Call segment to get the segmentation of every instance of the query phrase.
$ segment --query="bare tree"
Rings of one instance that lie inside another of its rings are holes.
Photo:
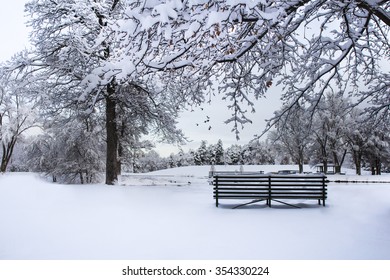
[[[10,161],[16,144],[24,132],[36,125],[36,120],[34,110],[34,104],[31,103],[28,98],[29,88],[20,81],[12,80],[8,80],[6,76],[0,76],[0,132],[1,154],[0,172],[5,172]]]
[[[341,168],[348,150],[348,135],[351,133],[349,128],[356,126],[356,121],[353,117],[354,111],[351,106],[351,101],[342,95],[342,93],[327,93],[319,103],[318,108],[314,115],[313,120],[312,129],[315,141],[314,150],[316,150],[320,160],[323,164],[324,172],[328,172],[328,163],[330,162],[334,164],[336,173],[341,173]]]
[[[276,125],[276,131],[273,131],[269,136],[270,140],[274,142],[278,148],[279,152],[289,155],[294,162],[299,165],[299,173],[303,173],[303,166],[307,158],[307,151],[312,142],[312,133],[310,119],[310,113],[307,112],[305,107],[299,104],[295,104],[285,116],[284,114],[282,121]],[[278,110],[275,114],[279,114]],[[284,108],[280,109],[284,111]]]

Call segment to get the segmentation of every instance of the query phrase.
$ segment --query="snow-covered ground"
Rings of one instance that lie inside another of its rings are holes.
[[[237,209],[230,209],[237,201],[221,201],[222,205],[216,209],[212,195],[212,187],[206,182],[210,166],[177,168],[144,174],[130,174],[123,177],[117,186],[96,185],[66,185],[47,183],[36,174],[20,173],[0,175],[0,259],[285,259],[390,259],[390,183],[369,183],[351,184],[329,183],[327,207],[318,206],[315,201],[300,201],[304,207],[297,209],[275,204],[270,209],[262,203]],[[349,171],[345,176],[328,176],[332,180],[373,180],[390,181],[390,176],[384,175],[377,177],[367,175],[358,177]],[[289,166],[245,166],[244,170],[276,171],[280,169],[297,169]],[[225,170],[240,170],[238,166],[216,167]]]

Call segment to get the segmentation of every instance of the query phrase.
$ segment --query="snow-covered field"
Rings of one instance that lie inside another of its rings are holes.
[[[303,209],[296,209],[275,204],[270,209],[262,203],[237,209],[230,209],[237,201],[221,201],[222,205],[216,209],[212,195],[212,188],[206,180],[210,166],[177,168],[144,174],[125,175],[117,186],[96,185],[64,185],[48,183],[35,174],[19,173],[0,175],[0,259],[193,259],[372,259],[390,259],[390,183],[338,184],[330,182],[326,207],[318,206],[315,201],[300,201]],[[390,176],[355,176],[348,173],[344,176],[329,176],[330,180],[349,179],[390,181]],[[253,170],[276,171],[280,169],[296,169],[296,167],[276,166],[244,166],[245,171]],[[237,166],[220,167],[220,169],[240,170]]]

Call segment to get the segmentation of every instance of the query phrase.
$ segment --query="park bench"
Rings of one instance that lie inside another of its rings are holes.
[[[325,175],[321,174],[311,174],[303,175],[299,174],[293,175],[265,174],[228,174],[216,173],[211,179],[211,183],[214,187],[214,196],[217,208],[221,199],[229,199],[250,200],[250,202],[243,203],[233,208],[235,208],[262,201],[266,201],[266,203],[270,208],[273,201],[293,207],[299,208],[298,206],[284,202],[287,200],[301,199],[310,200],[318,200],[318,204],[325,206],[325,201],[327,197],[327,179]]]

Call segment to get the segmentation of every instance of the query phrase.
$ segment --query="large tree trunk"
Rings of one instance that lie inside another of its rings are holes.
[[[341,167],[345,159],[345,158],[347,151],[348,150],[344,150],[342,155],[340,159],[338,155],[335,151],[335,149],[334,148],[332,153],[333,155],[334,168],[335,173],[341,173]]]
[[[2,146],[3,153],[2,155],[0,168],[0,172],[4,173],[5,171],[6,173],[7,167],[8,165],[12,156],[14,148],[16,143],[17,137],[13,136],[12,135],[11,141],[8,143],[7,144],[3,143]]]
[[[381,162],[380,158],[379,158],[375,156],[371,161],[370,166],[371,164],[371,174],[374,175],[381,175]]]
[[[298,166],[299,168],[299,173],[302,174],[303,172],[303,163],[301,162],[300,161]]]
[[[118,155],[117,170],[117,174],[118,176],[121,175],[122,169],[122,160],[124,155],[122,154],[124,153],[123,148],[123,144],[122,142],[125,136],[125,132],[126,126],[125,122],[122,119],[121,123],[121,127],[119,128],[120,134],[119,133],[120,137],[118,139]]]
[[[107,137],[106,172],[106,184],[111,185],[115,184],[118,178],[118,158],[117,154],[118,148],[118,140],[116,118],[116,107],[115,86],[115,82],[113,81],[107,86],[106,107],[106,131]]]
[[[353,150],[353,159],[355,164],[356,172],[357,175],[361,175],[361,162],[362,156],[360,151],[357,151]]]
[[[300,149],[299,152],[298,164],[299,168],[299,173],[302,174],[303,172],[304,158],[304,154],[302,149]]]
[[[382,163],[380,158],[377,158],[376,163],[376,175],[381,175],[382,173],[381,174],[382,167]]]

